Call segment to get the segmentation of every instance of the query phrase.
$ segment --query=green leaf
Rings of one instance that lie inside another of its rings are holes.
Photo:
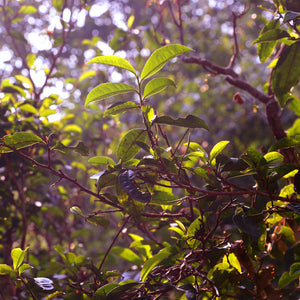
[[[104,173],[100,175],[97,185],[98,191],[102,190],[104,188],[115,185],[117,181],[117,175],[109,172],[110,171],[105,171]]]
[[[130,262],[133,264],[140,266],[143,262],[141,258],[135,253],[130,249],[128,248],[124,248],[116,246],[110,251],[115,254],[120,258]]]
[[[27,55],[26,60],[27,64],[29,68],[32,68],[36,59],[36,55],[31,53]]]
[[[64,2],[64,0],[52,0],[53,5],[55,9],[59,12],[61,12]]]
[[[22,105],[19,107],[21,110],[29,112],[34,114],[38,113],[37,109],[33,106],[32,105],[27,103],[27,104]]]
[[[274,92],[278,99],[281,106],[284,107],[286,99],[285,94],[289,93],[292,87],[296,86],[298,84],[300,77],[300,42],[296,42],[290,46],[286,46],[286,47],[282,52],[276,65],[273,72],[272,81],[272,87]]]
[[[30,5],[22,5],[19,10],[19,14],[33,14],[37,12],[37,10],[34,6]]]
[[[82,74],[81,75],[78,80],[78,82],[81,82],[86,79],[92,77],[96,76],[97,72],[96,74],[96,71],[92,70],[88,70],[90,71],[87,71]]]
[[[263,63],[264,62],[270,57],[273,51],[277,41],[269,41],[271,42],[258,43],[257,46],[257,52],[261,62]],[[280,28],[280,24],[278,19],[274,20],[272,20],[266,24],[264,28],[261,30],[260,35],[264,34],[265,33],[270,30],[277,28]]]
[[[117,296],[119,300],[122,294],[123,296],[124,294],[124,292],[129,290],[138,285],[140,285],[140,283],[134,280],[127,280],[119,283],[119,285],[108,292],[107,295],[108,298],[117,299]]]
[[[283,162],[284,158],[284,156],[278,152],[268,152],[268,153],[264,155],[264,157],[268,164],[275,165]]]
[[[88,63],[99,63],[111,65],[116,66],[129,71],[136,75],[135,69],[133,67],[128,61],[120,57],[116,56],[98,56],[89,61]]]
[[[179,55],[189,51],[192,51],[192,49],[182,45],[176,44],[172,44],[174,45],[167,45],[160,48],[153,52],[152,54],[146,62],[141,74],[141,80],[143,80],[153,75],[159,71],[166,63],[175,57],[179,56]]]
[[[0,275],[8,275],[15,272],[14,271],[9,265],[4,264],[0,264]]]
[[[297,263],[292,264],[290,268],[289,274],[292,276],[296,275],[296,276],[300,277],[300,262],[295,262]]]
[[[22,264],[19,268],[19,274],[21,274],[27,270],[32,269],[32,268],[33,267],[28,264]]]
[[[168,78],[155,78],[148,82],[144,89],[143,95],[143,99],[145,99],[151,96],[160,92],[169,86],[174,86],[175,88],[175,84],[174,81]]]
[[[269,151],[273,151],[281,149],[283,149],[287,148],[300,146],[300,138],[297,138],[287,137],[280,140],[270,147]]]
[[[119,284],[115,282],[111,282],[103,286],[97,290],[93,296],[92,300],[107,300],[107,295],[111,290],[119,285]]]
[[[116,164],[110,157],[106,156],[97,156],[90,158],[88,161],[88,163],[95,165],[110,165],[108,164],[114,165]]]
[[[269,30],[261,34],[253,43],[260,43],[264,42],[275,41],[281,39],[281,38],[290,37],[290,36],[287,31],[283,30],[279,28],[275,28],[277,29]]]
[[[15,75],[15,78],[19,81],[26,84],[30,87],[31,91],[33,88],[33,86],[31,81],[28,77],[18,74],[20,75]]]
[[[134,88],[126,84],[120,83],[103,83],[98,86],[92,90],[91,91],[87,96],[85,104],[85,106],[94,101],[98,101],[114,96],[131,92],[134,92],[135,90]]]
[[[66,126],[65,126],[63,130],[65,132],[71,132],[80,133],[78,134],[82,133],[82,128],[79,126],[75,124],[70,124]]]
[[[241,267],[239,261],[234,253],[230,253],[227,258],[230,265],[233,267],[240,273],[242,272]]]
[[[283,23],[286,23],[296,19],[300,17],[300,14],[296,12],[290,11],[288,11],[285,15],[283,19]]]
[[[12,135],[7,135],[2,138],[2,142],[3,141],[5,145],[1,146],[0,147],[0,153],[5,153],[12,152],[13,150],[4,146],[6,145],[10,147],[17,150],[31,146],[37,143],[44,143],[44,141],[39,137],[29,132],[18,132]],[[0,144],[1,145],[1,141]]]
[[[263,156],[263,154],[254,149],[250,148],[247,150],[247,154],[242,156],[241,158],[250,166],[254,166],[255,167],[262,163],[264,163],[266,162]]]
[[[215,145],[212,149],[210,153],[210,162],[212,162],[214,158],[215,159],[217,155],[221,153],[225,147],[229,144],[229,141],[221,141]]]
[[[207,130],[208,130],[208,127],[206,123],[201,119],[197,117],[192,115],[188,115],[187,117],[183,118],[174,119],[168,116],[166,116],[156,117],[153,123],[162,124],[172,125],[181,127],[192,128],[203,128]]]
[[[161,250],[156,254],[144,263],[143,267],[141,271],[141,281],[145,281],[148,275],[152,270],[154,267],[158,265],[164,260],[175,254],[174,247],[168,247]]]
[[[106,117],[112,115],[118,115],[132,109],[138,108],[139,107],[136,103],[128,101],[129,102],[119,102],[112,105],[104,112],[103,117]]]
[[[299,138],[300,132],[300,118],[297,118],[294,122],[292,126],[293,127],[290,127],[287,131],[288,138],[289,137],[294,137],[295,139],[299,139],[300,141],[300,136]]]
[[[67,146],[63,145],[60,141],[58,141],[55,146],[52,147],[51,150],[56,150],[61,152],[67,154],[71,151],[75,151],[83,156],[87,156],[89,155],[88,151],[89,151],[88,147],[82,142],[79,142],[77,146]]]
[[[127,22],[127,26],[130,30],[131,29],[135,19],[135,17],[136,16],[132,15],[128,18]]]
[[[170,202],[178,198],[172,193],[164,191],[155,191],[153,195],[152,194],[151,204],[166,205],[174,205],[177,203],[172,203]]]
[[[293,230],[289,227],[287,226],[283,226],[280,228],[280,232],[279,234],[285,237],[285,238],[289,243],[294,244],[295,242],[295,238]]]
[[[289,273],[290,272],[284,272],[280,278],[278,282],[278,288],[281,289],[288,285],[293,281],[299,278],[299,274],[297,274],[297,273],[291,276]]]
[[[87,222],[93,224],[97,226],[100,226],[106,229],[109,229],[109,225],[110,223],[107,217],[106,216],[102,216],[96,215],[95,216],[91,216],[86,218]]]
[[[300,116],[300,100],[294,95],[290,95],[289,99],[287,100],[288,102],[289,108],[294,111],[297,116]]]
[[[24,257],[29,247],[28,247],[24,250],[23,250],[20,248],[16,248],[12,249],[11,254],[12,260],[13,262],[13,266],[14,270],[17,270],[20,266],[22,263],[24,259]]]
[[[126,134],[121,140],[118,146],[117,151],[117,158],[121,159],[122,161],[126,161],[132,158],[139,152],[140,148],[137,144],[137,142],[145,142],[147,137],[147,132],[142,129],[133,129],[126,133]]]

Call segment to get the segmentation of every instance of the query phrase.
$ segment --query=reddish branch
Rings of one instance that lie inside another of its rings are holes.
[[[88,189],[79,183],[76,178],[72,178],[66,174],[61,170],[56,170],[48,164],[44,164],[40,163],[28,155],[23,152],[19,150],[14,150],[18,155],[31,162],[35,165],[41,168],[49,170],[50,172],[59,178],[59,180],[65,179],[76,186],[82,191],[88,194],[97,198],[103,203],[117,208],[121,211],[123,211],[123,207],[120,205],[113,202],[94,192]],[[4,144],[6,147],[11,148],[10,146]]]
[[[248,11],[244,11],[242,14],[238,15],[233,14],[233,27],[234,49],[233,54],[227,67],[223,67],[216,64],[212,62],[197,56],[189,57],[184,57],[183,60],[186,63],[200,64],[206,71],[214,75],[226,75],[225,80],[230,84],[248,93],[260,102],[264,104],[265,106],[267,118],[270,128],[276,140],[280,140],[286,136],[280,117],[280,108],[278,102],[275,97],[274,93],[268,95],[260,91],[256,88],[247,82],[233,70],[233,65],[238,55],[239,51],[236,33],[236,26],[237,28],[236,20],[244,15]],[[293,148],[291,148],[282,150],[282,154],[285,156],[286,162],[298,164],[298,160],[295,152]],[[272,89],[269,89],[269,92],[272,92]]]

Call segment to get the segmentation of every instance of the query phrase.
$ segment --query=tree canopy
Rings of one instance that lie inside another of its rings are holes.
[[[125,0],[100,1],[92,0],[3,0],[1,5],[0,84],[0,299],[295,299],[300,291],[300,174],[299,170],[300,122],[299,82],[300,76],[300,6],[298,1],[282,0],[251,1]]]

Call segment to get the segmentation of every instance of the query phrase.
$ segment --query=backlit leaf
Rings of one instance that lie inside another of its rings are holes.
[[[136,75],[135,69],[133,67],[128,61],[123,58],[116,56],[98,56],[89,61],[88,63],[99,63],[111,65],[116,66],[129,71]]]
[[[22,264],[19,268],[19,274],[21,274],[27,270],[32,269],[32,266],[28,264]]]
[[[161,250],[156,254],[145,262],[141,271],[141,281],[145,281],[148,275],[152,270],[155,266],[159,265],[163,260],[168,258],[169,257],[174,255],[174,247],[168,247]]]
[[[110,83],[105,83],[101,84],[95,88],[88,94],[86,99],[85,106],[90,103],[94,101],[98,101],[114,96],[131,92],[134,92],[135,90],[134,88],[126,84],[122,83],[112,83],[108,82]]]
[[[24,250],[23,250],[20,248],[16,248],[12,249],[11,253],[11,257],[13,262],[13,266],[14,270],[17,270],[19,268],[23,261],[26,253],[29,247],[28,247]]]
[[[5,145],[9,146],[16,150],[28,147],[33,145],[37,143],[44,143],[44,141],[39,137],[29,132],[18,132],[12,135],[7,135],[2,138],[2,142],[3,141]],[[12,152],[13,150],[3,145],[4,146],[0,146],[0,153],[5,153]]]
[[[144,89],[143,98],[144,99],[145,99],[155,94],[160,92],[164,89],[169,86],[175,86],[175,85],[174,81],[168,78],[155,78],[148,82]]]
[[[146,62],[141,74],[141,80],[143,80],[158,72],[166,63],[175,57],[179,56],[179,55],[189,51],[192,51],[192,49],[182,45],[176,44],[172,44],[174,45],[167,45],[160,48],[153,52],[149,58]]]
[[[4,264],[0,264],[0,275],[9,275],[9,274],[14,272],[12,268],[8,265]]]
[[[213,148],[210,153],[210,162],[212,162],[212,160],[216,158],[216,156],[222,152],[225,147],[229,144],[229,141],[220,141],[220,142],[216,144]]]
[[[19,14],[33,14],[37,12],[37,8],[31,5],[22,5],[19,10]]]
[[[38,113],[37,109],[33,106],[32,105],[27,103],[28,104],[25,104],[18,107],[21,109],[21,110],[29,112],[34,114]]]
[[[90,163],[94,165],[98,165],[98,164],[102,165],[106,165],[110,164],[115,165],[115,162],[110,157],[106,156],[96,156],[91,158],[87,161]]]
[[[135,253],[130,249],[128,248],[124,248],[116,246],[116,247],[113,248],[111,252],[117,255],[118,257],[130,262],[133,264],[140,266],[143,262],[141,258]]]
[[[264,42],[275,41],[281,39],[281,38],[290,37],[290,36],[287,31],[283,30],[279,28],[275,28],[277,29],[269,30],[261,34],[258,39],[255,40],[254,43],[260,43]]]
[[[88,78],[96,76],[97,72],[96,74],[96,71],[92,70],[88,71],[87,71],[82,74],[81,75],[78,80],[78,82],[82,82],[84,80]]]

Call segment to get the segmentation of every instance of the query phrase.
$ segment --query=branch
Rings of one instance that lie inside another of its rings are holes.
[[[122,232],[127,223],[130,221],[131,217],[132,216],[128,216],[124,221],[118,232],[114,238],[112,242],[106,252],[100,264],[98,270],[98,272],[99,274],[107,257],[112,248],[121,232]]]
[[[74,179],[67,175],[61,170],[57,171],[53,167],[40,163],[26,154],[19,150],[14,149],[10,146],[3,144],[7,147],[11,149],[20,156],[28,160],[38,167],[49,170],[52,173],[60,179],[65,179],[73,184],[86,193],[99,199],[101,202],[106,204],[117,208],[123,211],[123,207],[118,204],[115,203],[88,189],[79,183],[76,178]]]

